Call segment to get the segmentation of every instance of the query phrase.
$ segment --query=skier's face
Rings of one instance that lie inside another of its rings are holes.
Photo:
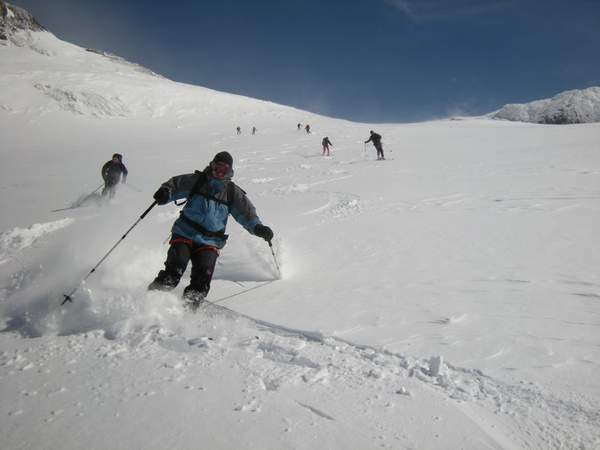
[[[214,178],[221,180],[227,177],[231,170],[231,166],[226,163],[220,161],[216,162],[214,160],[211,164],[212,174]]]
[[[117,157],[113,157],[112,160],[113,163],[117,163],[119,162],[119,158]]]

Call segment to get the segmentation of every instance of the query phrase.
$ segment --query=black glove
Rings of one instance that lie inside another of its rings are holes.
[[[167,187],[163,186],[161,186],[155,193],[153,197],[159,205],[163,205],[168,203],[170,198],[170,191]]]
[[[255,226],[254,231],[255,235],[264,239],[265,241],[270,242],[272,239],[274,235],[272,230],[267,226],[261,225],[263,224],[259,224]]]

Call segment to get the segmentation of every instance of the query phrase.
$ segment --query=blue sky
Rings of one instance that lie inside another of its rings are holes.
[[[445,117],[454,114],[479,114],[489,112],[507,103],[524,102],[551,96],[565,90],[600,85],[600,0],[232,0],[159,2],[148,0],[12,0],[14,4],[28,9],[45,26],[60,38],[82,46],[106,50],[143,65],[171,79],[272,101],[332,116],[371,122],[403,122]]]

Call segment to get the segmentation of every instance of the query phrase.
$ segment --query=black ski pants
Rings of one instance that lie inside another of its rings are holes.
[[[110,179],[106,179],[105,181],[105,185],[102,191],[102,196],[106,196],[108,195],[110,199],[114,198],[116,191],[116,187],[119,181],[115,181]]]
[[[377,155],[378,159],[384,159],[384,155],[383,148],[381,143],[374,144],[374,145],[377,151]]]
[[[170,290],[176,287],[185,271],[190,260],[192,264],[190,285],[186,287],[185,291],[196,291],[205,295],[208,293],[214,270],[219,253],[217,248],[212,246],[202,246],[184,238],[174,236],[170,242],[170,246],[165,263],[165,270],[161,270],[154,281],[149,288],[151,289]]]

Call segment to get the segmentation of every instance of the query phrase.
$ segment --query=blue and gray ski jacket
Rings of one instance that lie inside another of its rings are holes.
[[[210,168],[207,167],[204,171],[176,176],[161,185],[169,189],[170,195],[169,202],[187,198],[187,201],[178,218],[174,223],[172,229],[172,235],[189,239],[198,244],[214,246],[220,249],[224,247],[227,237],[225,231],[229,214],[250,233],[254,235],[254,228],[261,222],[256,213],[255,208],[247,197],[245,192],[229,179],[219,180],[212,177]]]

